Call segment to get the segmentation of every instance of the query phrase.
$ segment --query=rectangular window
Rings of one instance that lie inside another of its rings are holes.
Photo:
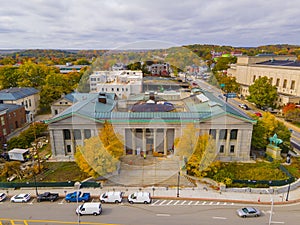
[[[287,80],[285,79],[284,78],[283,87],[284,88],[286,88],[287,84]]]
[[[290,89],[294,90],[295,88],[295,80],[292,80],[291,83]]]
[[[6,128],[3,128],[3,134],[4,136],[8,134],[7,133]]]
[[[236,140],[237,139],[237,135],[238,131],[237,129],[234,129],[230,131],[230,139],[232,140]]]
[[[67,153],[71,153],[71,145],[67,145],[66,147],[67,151]]]
[[[111,91],[114,91],[114,88],[111,88]]]
[[[280,79],[278,77],[276,81],[276,86],[278,87],[280,83]]]
[[[219,153],[224,153],[224,145],[220,145]]]
[[[235,147],[236,146],[232,145],[230,147],[230,153],[234,153]]]
[[[221,128],[220,133],[219,139],[226,139],[227,137],[227,130],[226,129],[222,129]]]
[[[118,93],[119,92],[119,88],[117,88]]]
[[[70,130],[66,129],[63,130],[64,140],[70,140],[71,139]]]
[[[29,107],[31,107],[32,106],[31,101],[31,99],[29,99]]]
[[[81,130],[77,129],[74,129],[74,136],[75,140],[81,140]]]
[[[5,124],[4,116],[2,116],[1,119],[1,125],[4,126]]]
[[[89,129],[84,129],[84,138],[87,139],[91,138],[91,130]]]
[[[210,129],[209,131],[209,135],[211,135],[213,139],[216,139],[216,129]]]
[[[271,86],[273,83],[273,78],[271,78],[269,79]]]

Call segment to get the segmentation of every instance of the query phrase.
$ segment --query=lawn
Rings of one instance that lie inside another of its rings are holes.
[[[44,162],[43,165],[43,172],[38,175],[37,178],[40,181],[47,182],[51,182],[58,181],[56,182],[71,181],[81,181],[89,177],[85,174],[86,173],[81,172],[79,168],[75,162]]]

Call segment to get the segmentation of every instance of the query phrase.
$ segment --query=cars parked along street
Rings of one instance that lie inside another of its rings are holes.
[[[31,195],[28,193],[24,194],[26,193],[22,193],[22,194],[15,195],[9,200],[12,202],[17,202],[15,203],[19,202],[17,203],[21,202],[24,203],[29,201],[31,199]]]
[[[100,202],[103,203],[121,203],[122,201],[122,192],[118,191],[109,191],[107,192],[106,192],[100,195]]]
[[[91,197],[90,194],[91,193],[83,193],[80,191],[77,191],[70,193],[66,195],[65,200],[68,202],[85,202],[89,201]]]
[[[37,200],[38,202],[45,201],[50,201],[52,202],[58,199],[59,198],[59,194],[57,193],[46,192],[42,194],[40,194],[37,196]]]
[[[249,109],[248,105],[244,104],[239,104],[238,106],[243,109],[245,110],[249,110],[250,108]]]
[[[128,202],[131,204],[135,203],[139,203],[150,204],[152,200],[149,192],[137,192],[130,194],[128,197]]]
[[[7,196],[5,193],[0,193],[0,202],[5,201],[5,200]]]
[[[94,215],[96,216],[101,214],[102,212],[102,208],[101,203],[97,202],[99,203],[85,203],[80,205],[76,210],[76,214],[81,216],[82,215]]]

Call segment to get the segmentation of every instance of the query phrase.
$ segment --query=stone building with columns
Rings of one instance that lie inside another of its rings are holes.
[[[253,125],[256,122],[239,109],[235,108],[221,99],[208,92],[203,92],[178,99],[166,101],[154,93],[140,95],[134,99],[118,100],[115,94],[111,93],[91,93],[90,97],[77,102],[66,110],[47,121],[49,125],[50,139],[53,157],[59,160],[73,160],[77,145],[84,145],[84,140],[96,135],[105,121],[109,121],[113,125],[114,131],[122,136],[124,147],[124,154],[131,155],[147,154],[151,155],[155,152],[163,156],[176,154],[176,148],[173,141],[182,136],[184,128],[189,124],[193,124],[199,130],[199,134],[209,133],[215,141],[217,154],[217,159],[224,161],[246,161],[250,159],[250,147],[252,135]]]

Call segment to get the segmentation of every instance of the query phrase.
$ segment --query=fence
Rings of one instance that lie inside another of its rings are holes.
[[[0,188],[18,188],[43,187],[74,187],[75,183],[75,181],[68,181],[66,182],[18,182],[20,183],[12,182],[0,182]],[[86,188],[93,187],[91,188],[101,187],[100,184],[101,183],[93,182],[82,182],[80,187],[82,188]]]

